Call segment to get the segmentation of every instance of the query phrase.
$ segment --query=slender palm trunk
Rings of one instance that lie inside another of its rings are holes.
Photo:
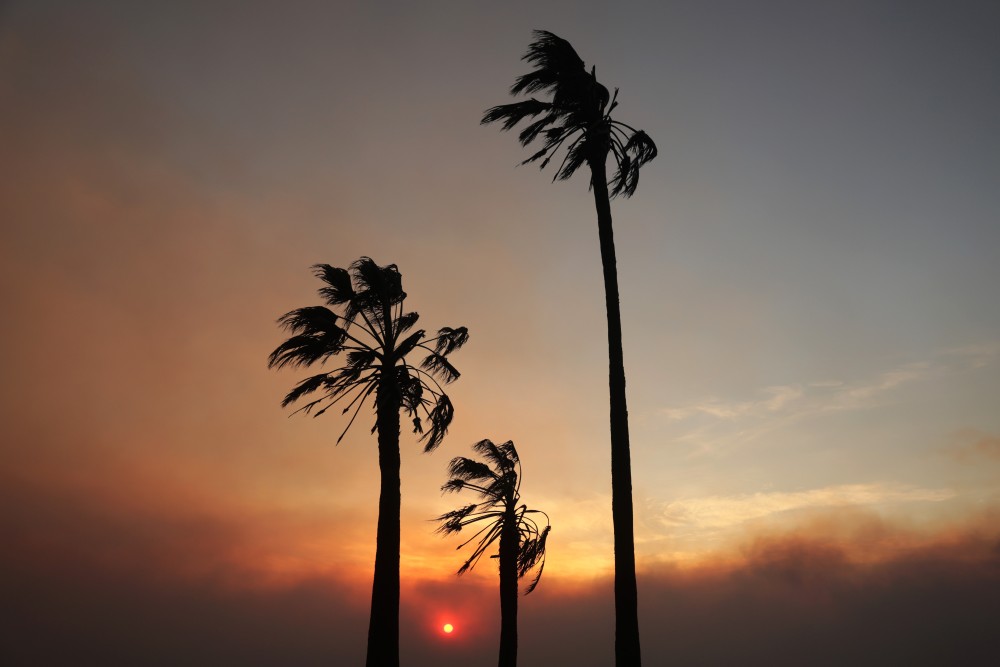
[[[635,567],[631,467],[621,322],[616,261],[605,161],[606,155],[589,161],[598,222],[600,246],[605,287],[608,330],[612,490],[612,503],[614,538],[616,630],[615,651],[617,667],[640,667],[641,661],[637,606],[637,593]]]
[[[379,387],[376,400],[379,460],[381,483],[377,529],[377,539],[366,662],[367,667],[399,667],[400,519],[400,460],[399,439],[400,429],[398,388],[394,378],[386,378]]]
[[[519,543],[519,537],[517,529],[517,519],[514,506],[506,509],[501,535],[499,549],[501,621],[501,634],[498,667],[516,667],[517,655],[517,607],[518,603],[517,558]]]

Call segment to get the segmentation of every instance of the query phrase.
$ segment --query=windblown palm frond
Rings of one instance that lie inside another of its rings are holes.
[[[535,39],[522,59],[534,66],[533,70],[518,77],[510,90],[512,95],[546,93],[552,97],[548,102],[533,98],[488,108],[481,120],[482,125],[501,121],[503,131],[512,129],[524,120],[533,119],[519,134],[519,142],[526,147],[541,137],[541,148],[521,163],[525,164],[541,160],[540,168],[545,168],[564,145],[565,153],[552,179],[567,180],[585,163],[605,162],[610,152],[617,167],[609,182],[611,196],[632,196],[638,184],[638,172],[641,167],[656,157],[656,146],[647,134],[611,117],[611,113],[617,106],[617,88],[613,96],[609,95],[608,89],[597,81],[595,68],[587,71],[584,63],[569,42],[547,31],[534,31]]]
[[[465,327],[441,329],[435,337],[428,339],[424,330],[418,330],[405,337],[419,319],[418,313],[402,311],[406,294],[402,287],[401,275],[396,265],[380,266],[368,257],[362,257],[346,269],[320,264],[313,266],[314,273],[325,285],[318,290],[328,306],[310,306],[293,310],[279,318],[278,323],[292,335],[272,352],[267,361],[270,368],[309,367],[342,354],[343,363],[339,368],[309,377],[299,382],[283,399],[282,406],[287,406],[309,395],[320,395],[297,410],[318,416],[343,400],[342,415],[353,411],[349,422],[336,442],[340,442],[370,397],[378,398],[379,392],[390,392],[411,420],[414,433],[420,434],[426,451],[436,448],[445,436],[455,411],[442,386],[459,378],[459,372],[446,357],[468,341],[468,331]],[[418,365],[409,364],[406,356],[420,347],[427,355]]]
[[[486,462],[464,457],[453,458],[448,467],[449,480],[441,487],[444,492],[473,491],[481,500],[444,514],[434,519],[440,523],[436,531],[446,535],[469,529],[476,531],[456,549],[475,543],[471,554],[457,571],[460,575],[473,568],[487,551],[499,541],[507,523],[512,521],[518,535],[517,556],[517,579],[523,578],[538,566],[538,570],[526,593],[530,593],[536,586],[544,568],[546,540],[551,528],[546,514],[520,503],[520,489],[521,467],[519,457],[512,441],[497,445],[486,439],[473,444],[473,450],[484,458]],[[535,519],[535,515],[545,516],[545,525],[543,529]]]

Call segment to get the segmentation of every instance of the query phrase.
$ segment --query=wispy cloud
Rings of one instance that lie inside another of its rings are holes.
[[[977,462],[986,459],[1000,460],[1000,437],[973,429],[964,429],[956,435],[956,442],[951,448],[951,454],[959,461]]]
[[[820,381],[803,384],[768,386],[759,390],[760,397],[753,400],[739,401],[724,401],[714,398],[679,408],[665,408],[660,412],[670,420],[680,421],[703,415],[722,420],[750,419],[780,415],[786,416],[805,413],[819,413],[863,409],[875,406],[881,398],[892,390],[925,377],[935,368],[930,362],[913,362],[898,367],[865,381],[850,383],[839,381]]]
[[[948,349],[945,354],[955,359],[963,361],[973,368],[982,368],[991,365],[1000,355],[1000,340]]]
[[[870,483],[839,485],[793,492],[764,492],[734,495],[714,495],[684,499],[662,504],[650,503],[645,504],[644,523],[648,529],[666,531],[683,530],[717,530],[735,527],[746,522],[792,511],[828,508],[869,507],[890,504],[918,502],[940,502],[955,498],[956,492],[946,488],[924,488],[906,485]]]
[[[675,442],[685,442],[694,446],[690,456],[697,456],[718,451],[727,444],[754,440],[801,420],[827,415],[875,409],[900,401],[899,391],[963,373],[976,372],[995,365],[1000,356],[1000,342],[989,342],[943,350],[930,359],[906,363],[865,378],[828,378],[797,383],[761,387],[751,396],[734,400],[711,397],[685,405],[664,407],[658,413],[678,430],[671,436]]]
[[[663,409],[662,413],[670,420],[682,420],[698,415],[705,415],[721,419],[734,419],[775,413],[798,401],[804,396],[804,389],[800,386],[789,385],[767,387],[761,390],[763,397],[757,400],[733,402],[727,402],[712,398],[708,399],[703,402],[678,408]]]

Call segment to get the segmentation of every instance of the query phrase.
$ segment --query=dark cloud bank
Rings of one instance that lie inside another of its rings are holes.
[[[922,546],[906,549],[890,560],[864,566],[849,559],[843,549],[814,536],[788,535],[757,540],[746,551],[739,565],[706,566],[694,571],[662,570],[639,580],[645,664],[653,665],[1000,665],[1000,546],[995,529],[971,529]],[[304,580],[293,586],[262,585],[237,573],[204,568],[193,576],[189,563],[172,570],[168,559],[151,558],[147,546],[120,541],[114,558],[104,558],[101,544],[72,545],[53,533],[46,539],[3,511],[5,544],[0,561],[0,665],[362,665],[367,623],[367,573],[357,581]],[[403,664],[412,666],[487,665],[494,663],[499,622],[495,590],[479,588],[474,580],[404,583],[402,635]],[[521,602],[521,665],[607,666],[612,664],[612,590],[606,580],[570,587],[553,578]],[[436,632],[444,613],[459,629],[448,639]],[[184,538],[182,533],[159,535],[158,545]]]

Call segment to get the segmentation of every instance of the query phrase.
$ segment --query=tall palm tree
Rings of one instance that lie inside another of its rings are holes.
[[[456,533],[471,525],[483,523],[472,537],[457,548],[461,549],[478,539],[472,553],[458,571],[460,575],[473,568],[489,548],[499,541],[497,554],[491,557],[499,559],[501,622],[501,636],[498,667],[515,667],[517,657],[517,611],[518,581],[537,567],[536,575],[526,590],[526,595],[535,589],[544,569],[546,541],[550,528],[547,514],[520,503],[521,464],[512,440],[497,446],[487,438],[473,445],[473,450],[485,458],[486,463],[463,457],[456,457],[450,462],[448,471],[451,478],[441,487],[444,492],[456,492],[466,489],[476,492],[482,500],[445,514],[437,518],[441,523],[437,531],[447,534]],[[543,515],[547,524],[541,530],[533,515]]]
[[[414,433],[421,434],[425,452],[436,449],[445,435],[454,415],[453,405],[441,386],[460,377],[446,357],[468,341],[467,328],[442,328],[430,339],[422,328],[406,335],[418,320],[417,312],[404,312],[405,294],[396,265],[381,266],[364,256],[345,269],[319,263],[312,268],[324,286],[318,290],[328,306],[310,306],[287,312],[277,322],[292,335],[269,355],[270,368],[312,367],[344,352],[341,366],[303,379],[283,398],[282,408],[307,395],[319,395],[295,411],[318,416],[343,401],[342,415],[354,411],[338,439],[339,443],[369,399],[373,397],[381,479],[376,549],[366,664],[370,667],[397,667],[399,663],[400,464],[400,410],[411,419]],[[410,363],[407,355],[426,354],[418,366]]]
[[[617,104],[617,88],[613,96],[597,81],[595,67],[589,72],[569,42],[547,31],[536,31],[524,59],[535,69],[517,78],[510,90],[511,94],[551,93],[549,102],[533,98],[488,109],[481,120],[485,124],[502,121],[503,130],[510,130],[525,119],[533,119],[519,134],[520,143],[525,146],[540,138],[542,147],[521,164],[539,161],[543,169],[565,144],[564,155],[552,179],[566,180],[586,163],[591,173],[590,183],[595,202],[604,279],[608,328],[612,491],[615,560],[616,664],[621,667],[641,665],[636,592],[630,455],[618,283],[610,204],[610,198],[620,195],[630,198],[636,190],[640,168],[657,156],[656,145],[646,133],[610,117]],[[616,170],[609,181],[606,171],[609,155]]]

